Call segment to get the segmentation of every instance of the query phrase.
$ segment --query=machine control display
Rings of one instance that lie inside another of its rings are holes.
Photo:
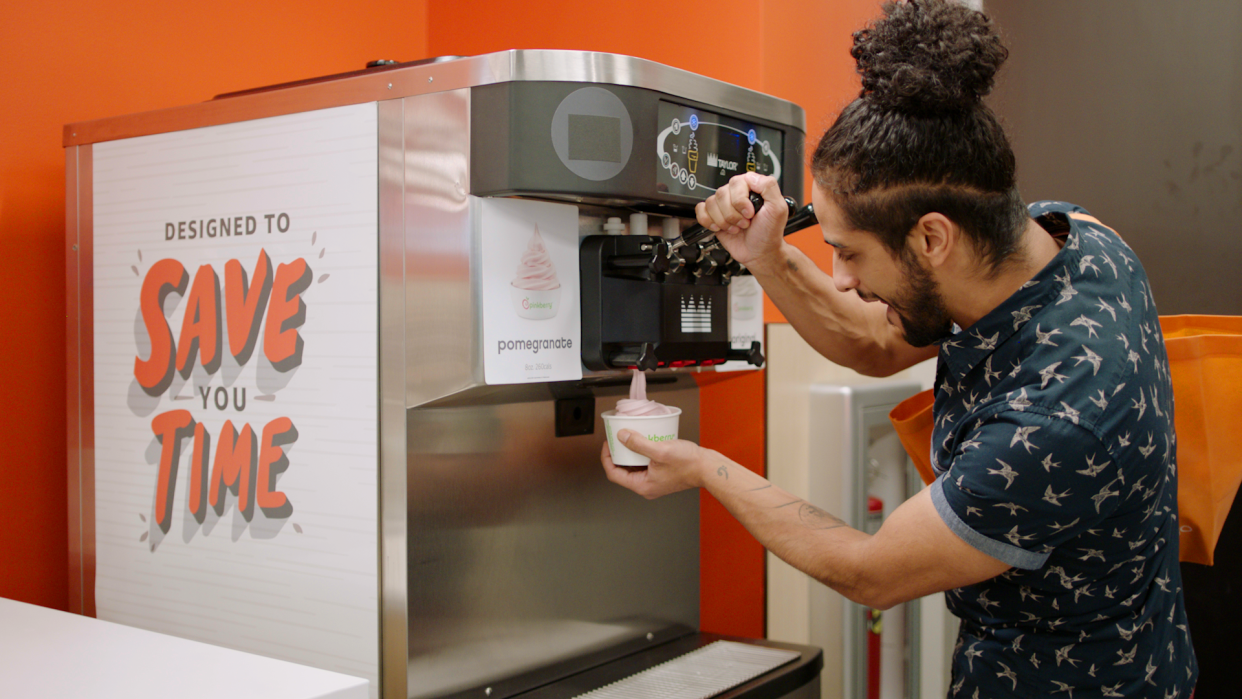
[[[661,100],[658,113],[660,131],[657,140],[657,183],[659,190],[704,199],[734,176],[750,171],[781,178],[780,155],[783,151],[783,134],[779,130]]]

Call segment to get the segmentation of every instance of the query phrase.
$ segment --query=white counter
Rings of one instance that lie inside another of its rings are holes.
[[[350,676],[0,598],[0,696],[17,698],[158,699],[369,699],[368,681]]]

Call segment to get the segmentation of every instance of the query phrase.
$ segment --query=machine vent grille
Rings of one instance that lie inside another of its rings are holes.
[[[708,333],[712,332],[711,311],[711,299],[704,297],[682,297],[680,305],[681,332],[686,334],[693,333]]]
[[[718,641],[668,661],[662,664],[574,698],[579,699],[648,699],[653,696],[668,699],[706,699],[750,680],[800,657],[799,652],[727,641]]]

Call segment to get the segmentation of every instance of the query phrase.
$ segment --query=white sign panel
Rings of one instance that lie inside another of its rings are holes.
[[[94,327],[97,607],[100,618],[371,679],[373,697],[378,687],[377,519],[377,107],[367,104],[98,144],[94,148]]]
[[[491,385],[582,379],[578,215],[576,206],[511,199],[477,199],[482,266],[483,341],[485,382]]]
[[[753,341],[759,341],[762,352],[764,340],[763,291],[755,278],[750,275],[734,276],[729,283],[729,323],[731,348],[737,350],[749,350]],[[730,361],[717,366],[717,371],[728,371],[751,370],[759,368],[743,361]]]

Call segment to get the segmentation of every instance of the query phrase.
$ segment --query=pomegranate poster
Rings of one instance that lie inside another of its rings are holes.
[[[97,144],[93,151],[96,600],[99,618],[372,679],[374,689],[378,673],[377,528],[377,234],[377,109],[373,103]]]
[[[582,379],[578,214],[577,206],[515,199],[474,199],[474,205],[480,207],[478,233],[482,258],[483,348],[485,381],[489,384],[511,384]]]

